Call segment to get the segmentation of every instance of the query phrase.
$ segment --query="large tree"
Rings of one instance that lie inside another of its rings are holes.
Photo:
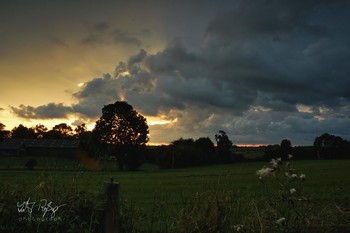
[[[113,104],[105,105],[102,110],[102,115],[97,122],[93,131],[94,138],[96,138],[99,144],[104,146],[109,152],[116,155],[119,166],[122,170],[125,163],[130,169],[136,169],[141,164],[140,157],[141,151],[148,141],[149,140],[148,135],[149,131],[146,118],[133,109],[133,107],[124,101],[118,101]]]

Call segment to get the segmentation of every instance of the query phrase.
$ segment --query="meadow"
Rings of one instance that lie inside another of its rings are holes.
[[[260,179],[256,172],[263,167],[272,167],[268,162],[254,162],[169,170],[161,170],[152,165],[144,165],[140,171],[134,172],[112,171],[116,167],[113,161],[100,162],[100,171],[90,171],[79,161],[49,158],[39,158],[36,170],[30,171],[16,166],[22,158],[2,158],[0,174],[1,191],[0,196],[1,232],[9,232],[20,229],[29,232],[102,232],[104,201],[104,182],[112,179],[120,184],[120,193],[122,232],[350,232],[350,160],[290,161],[288,168],[293,167],[294,174],[305,174],[305,181],[293,180],[282,173],[278,176],[268,176]],[[29,197],[33,200],[47,199],[58,205],[65,204],[56,214],[64,219],[56,222],[44,222],[18,221],[22,213],[18,213],[16,203],[26,201]],[[297,195],[289,192],[292,187],[297,187]],[[281,171],[287,168],[286,161],[281,165]]]

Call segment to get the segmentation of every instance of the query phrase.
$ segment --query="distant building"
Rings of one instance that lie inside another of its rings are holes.
[[[59,139],[17,139],[9,138],[11,139],[6,139],[0,143],[0,154],[7,155],[15,155],[19,156],[21,155],[26,156],[24,155],[35,156],[52,156],[71,157],[75,156],[79,150],[79,140]]]

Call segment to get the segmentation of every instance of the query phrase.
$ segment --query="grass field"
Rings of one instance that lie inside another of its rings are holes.
[[[66,160],[53,162],[55,170],[51,165],[46,169],[43,165],[40,170],[29,171],[18,168],[14,170],[0,170],[0,180],[3,196],[25,200],[29,197],[51,198],[64,203],[64,200],[55,197],[61,197],[69,193],[78,194],[83,192],[87,200],[96,200],[96,204],[103,202],[103,183],[113,177],[114,181],[119,182],[121,191],[121,204],[128,222],[125,228],[127,232],[189,232],[220,232],[218,228],[208,227],[207,231],[195,228],[195,224],[207,224],[212,217],[207,213],[218,208],[215,219],[225,218],[225,229],[231,232],[251,232],[263,230],[267,232],[271,229],[276,232],[290,232],[285,229],[267,223],[269,212],[265,204],[270,197],[266,197],[266,186],[278,193],[280,189],[279,184],[275,182],[273,177],[264,178],[264,184],[259,180],[256,171],[270,164],[266,163],[242,163],[173,170],[160,170],[150,166],[145,166],[144,170],[136,172],[114,172],[110,171],[114,164],[102,164],[109,167],[108,171],[101,171],[93,172],[85,169],[75,161],[73,166]],[[316,223],[323,226],[314,232],[326,232],[330,230],[337,232],[350,231],[350,161],[322,160],[324,161],[299,161],[293,162],[293,166],[307,176],[303,185],[303,195],[313,202],[306,211],[313,211],[313,216],[310,216],[310,227],[314,227]],[[7,210],[11,215],[15,215],[17,210],[13,207]],[[43,191],[44,187],[50,187],[51,192]],[[4,204],[13,202],[15,205],[15,200],[10,200]],[[191,230],[186,224],[194,226]],[[96,232],[92,230],[90,220],[90,232]],[[211,225],[218,225],[217,221]],[[238,226],[245,225],[244,229]],[[276,211],[272,215],[277,215]]]

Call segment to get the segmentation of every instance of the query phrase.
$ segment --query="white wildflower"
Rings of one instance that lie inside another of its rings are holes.
[[[245,225],[239,224],[241,225],[234,225],[233,227],[235,231],[240,232],[243,230],[244,226]]]
[[[272,162],[271,160],[272,167],[277,168],[279,164],[278,164],[277,160],[273,159],[272,158]]]
[[[292,174],[290,177],[290,178],[295,179],[298,177],[297,174]]]
[[[273,173],[274,171],[275,170],[271,168],[267,168],[265,167],[261,169],[256,172],[256,174],[260,177],[268,176],[269,175]]]
[[[286,218],[283,217],[279,218],[277,221],[276,219],[276,224],[281,224],[285,222],[286,220]]]
[[[282,163],[282,159],[280,158],[276,158],[278,159],[272,159],[270,163],[272,164],[272,167],[276,168]]]
[[[292,159],[293,157],[293,155],[289,154],[288,157],[288,159]]]
[[[305,174],[301,174],[300,177],[301,180],[304,181],[306,177]]]
[[[290,189],[290,194],[292,194],[296,193],[296,189],[295,188],[291,188],[293,189]]]

